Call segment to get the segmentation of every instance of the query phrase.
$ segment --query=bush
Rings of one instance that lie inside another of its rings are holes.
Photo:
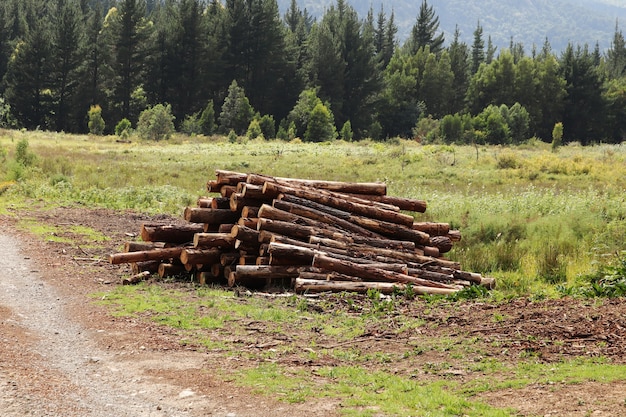
[[[23,138],[18,142],[16,146],[15,161],[23,167],[27,167],[33,165],[36,159],[36,155],[29,149],[29,143],[27,139]]]
[[[144,139],[154,140],[156,141],[170,138],[175,130],[173,121],[175,117],[173,116],[170,105],[157,104],[153,107],[145,110],[140,114],[137,130],[140,137]]]
[[[11,106],[7,103],[3,97],[0,97],[0,127],[5,128],[14,128],[17,124],[12,114],[11,110]]]
[[[352,141],[353,137],[353,132],[352,130],[350,121],[349,120],[344,123],[344,124],[341,129],[340,134],[340,138],[345,141]]]
[[[130,121],[126,118],[124,118],[116,125],[115,130],[115,134],[120,137],[126,138],[129,136],[130,132],[132,126]]]
[[[323,104],[320,101],[311,112],[304,137],[305,141],[312,142],[323,142],[332,140],[336,138],[336,131],[333,120],[333,116],[329,109]]]
[[[88,126],[90,134],[98,135],[102,135],[104,131],[105,127],[105,122],[102,116],[102,108],[98,105],[92,105],[88,113]]]
[[[272,115],[263,115],[258,121],[261,130],[263,135],[267,139],[272,139],[276,137],[275,121]]]
[[[202,132],[205,135],[212,135],[215,131],[216,124],[215,121],[215,113],[213,101],[211,99],[208,103],[201,115],[199,121]]]
[[[219,118],[220,126],[223,132],[234,130],[236,134],[241,135],[245,133],[255,114],[254,110],[250,104],[249,99],[245,96],[245,92],[243,88],[238,86],[237,82],[233,81],[229,88],[227,97],[225,98]]]
[[[262,131],[258,120],[254,118],[250,123],[247,130],[246,136],[250,139],[254,139],[261,135]]]
[[[562,122],[559,122],[555,124],[555,125],[552,132],[552,151],[556,151],[562,144],[563,135],[563,131],[564,131]]]
[[[186,116],[181,126],[180,131],[190,136],[199,134],[203,133],[203,129],[202,124],[201,117],[198,113]]]

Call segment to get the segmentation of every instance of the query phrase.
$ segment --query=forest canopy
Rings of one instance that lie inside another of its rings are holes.
[[[547,38],[541,48],[512,41],[508,48],[496,48],[477,21],[471,45],[461,41],[458,29],[450,40],[441,32],[436,10],[423,0],[408,39],[399,43],[393,10],[371,10],[363,17],[345,0],[337,0],[316,20],[294,0],[282,16],[275,0],[115,0],[7,0],[0,5],[0,126],[82,133],[113,133],[121,122],[136,128],[144,111],[169,111],[176,130],[191,134],[232,134],[319,141],[337,138],[382,140],[396,136],[451,143],[520,143],[533,137],[552,142],[555,125],[562,125],[562,141],[586,144],[601,142],[622,143],[626,130],[626,43],[617,23],[610,48],[604,54],[597,45],[568,45],[562,53],[554,53]]]

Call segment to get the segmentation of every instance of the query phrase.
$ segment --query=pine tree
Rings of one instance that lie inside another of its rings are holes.
[[[255,112],[246,96],[243,88],[234,80],[229,87],[228,94],[224,101],[219,118],[220,129],[223,134],[232,130],[238,135],[244,135],[250,123],[254,117]]]
[[[484,41],[482,36],[483,32],[483,29],[479,22],[473,34],[474,40],[472,46],[472,52],[471,69],[471,74],[476,74],[481,64],[485,62],[485,58]]]
[[[417,20],[412,29],[410,36],[405,45],[405,47],[410,54],[415,54],[421,48],[428,46],[432,53],[438,54],[443,50],[443,46],[445,39],[443,32],[437,34],[439,27],[439,18],[435,13],[433,7],[428,5],[427,1],[423,0],[420,9]]]
[[[84,29],[82,25],[82,18],[79,6],[74,0],[58,0],[54,18],[51,54],[53,61],[51,74],[54,98],[56,105],[55,117],[56,121],[56,129],[60,131],[69,130],[75,131],[79,128],[70,121],[71,106],[79,82],[78,71],[82,58],[81,52]],[[84,116],[84,109],[76,109],[80,114]]]
[[[114,95],[115,105],[118,111],[117,119],[127,118],[132,121],[139,115],[131,114],[131,96],[136,89],[142,85],[145,73],[145,58],[150,48],[149,41],[152,25],[146,20],[146,5],[145,0],[121,0],[115,13],[110,20],[110,24],[113,52],[112,56],[115,75]]]
[[[453,41],[449,47],[448,51],[450,58],[450,67],[454,77],[452,87],[452,96],[450,106],[451,106],[450,115],[459,112],[463,109],[465,95],[469,82],[470,71],[469,48],[465,43],[460,41],[460,33],[458,25],[455,30]]]
[[[619,28],[617,23],[616,23],[614,36],[610,48],[607,52],[606,57],[607,76],[611,79],[616,79],[626,75],[626,42],[622,32]]]

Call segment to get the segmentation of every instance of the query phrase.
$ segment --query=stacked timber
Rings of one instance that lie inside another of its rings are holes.
[[[286,178],[217,170],[215,179],[207,182],[207,191],[215,196],[199,198],[196,207],[187,207],[182,214],[186,224],[144,224],[139,232],[143,242],[127,242],[124,252],[111,255],[110,260],[113,264],[130,263],[133,273],[124,283],[135,283],[156,272],[161,277],[185,275],[203,284],[209,283],[258,289],[270,286],[287,286],[299,293],[310,292],[343,291],[366,292],[372,288],[384,293],[409,289],[416,294],[450,294],[472,285],[494,286],[494,280],[462,269],[458,263],[444,257],[461,238],[461,234],[445,223],[415,222],[415,216],[406,212],[424,213],[428,205],[422,200],[388,196],[385,183],[357,183]]]

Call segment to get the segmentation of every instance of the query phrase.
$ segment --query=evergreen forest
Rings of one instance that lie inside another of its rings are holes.
[[[512,40],[508,48],[496,48],[477,21],[471,45],[461,40],[458,28],[450,40],[440,30],[437,10],[423,0],[408,39],[399,43],[394,12],[381,7],[361,17],[347,0],[336,0],[317,20],[294,0],[281,16],[276,0],[5,0],[0,6],[0,127],[84,133],[107,134],[138,127],[147,111],[157,109],[181,132],[192,134],[224,134],[309,141],[412,138],[422,141],[467,144],[517,144],[534,137],[547,142],[621,143],[626,133],[626,42],[617,22],[609,48],[603,53],[597,44],[568,44],[564,51],[554,52],[547,37],[541,47],[523,45]]]

